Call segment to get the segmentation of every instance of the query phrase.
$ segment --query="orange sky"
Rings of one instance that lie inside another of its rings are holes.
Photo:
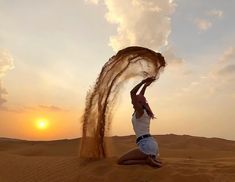
[[[172,133],[235,139],[234,128],[235,88],[234,84],[235,78],[235,27],[233,23],[234,11],[234,2],[225,3],[215,0],[213,4],[208,0],[169,1],[164,0],[156,1],[152,0],[147,2],[138,0],[134,1],[90,0],[65,2],[53,0],[33,2],[29,0],[18,1],[1,0],[0,5],[0,132],[0,137],[7,137],[37,140],[44,140],[66,138],[72,138],[81,136],[81,126],[80,119],[84,110],[86,93],[94,83],[103,65],[119,49],[132,45],[144,46],[160,52],[164,55],[168,64],[157,83],[151,86],[147,92],[147,98],[158,119],[151,122],[151,133],[156,134]],[[130,89],[141,80],[136,79],[127,82],[124,86],[115,109],[110,135],[127,135],[134,134],[130,119],[133,112],[129,96]],[[34,124],[41,117],[48,119],[48,129],[40,130]]]

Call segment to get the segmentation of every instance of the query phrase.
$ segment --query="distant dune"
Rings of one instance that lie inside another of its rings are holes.
[[[119,155],[135,147],[135,136],[125,136],[121,137],[115,136],[108,139],[110,157],[102,160],[89,160],[79,159],[78,155],[80,139],[45,141],[28,141],[4,138],[0,138],[0,182],[91,182],[99,182],[103,181],[120,182],[130,181],[141,182],[197,182],[235,182],[235,141],[216,138],[195,137],[186,135],[158,135],[154,136],[158,141],[160,149],[160,157],[163,162],[163,168],[157,169],[144,165],[122,166],[116,164]]]

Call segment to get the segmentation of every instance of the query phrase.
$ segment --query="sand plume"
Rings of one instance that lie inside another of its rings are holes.
[[[166,64],[163,56],[159,53],[157,53],[149,49],[142,47],[133,47],[128,47],[119,51],[117,54],[110,58],[108,62],[106,62],[101,71],[99,75],[93,88],[88,92],[86,100],[86,105],[82,120],[83,127],[82,130],[82,139],[80,149],[80,157],[97,158],[104,158],[107,154],[105,141],[105,137],[108,133],[108,131],[112,118],[112,108],[119,93],[121,89],[122,84],[124,84],[126,80],[138,76],[143,78],[149,76],[154,76],[158,78],[160,71],[164,68]]]

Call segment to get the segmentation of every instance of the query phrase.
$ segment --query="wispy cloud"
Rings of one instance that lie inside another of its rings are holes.
[[[219,60],[218,64],[219,63],[223,63],[222,64],[233,61],[235,58],[235,47],[230,47],[226,49],[223,54]]]
[[[206,14],[211,17],[222,18],[224,13],[223,12],[222,10],[213,9],[213,10],[206,11],[208,12]]]
[[[1,110],[2,111],[10,112],[19,113],[34,111],[51,112],[65,112],[69,111],[69,109],[63,108],[59,106],[53,105],[38,105],[36,106],[21,106],[10,108],[12,107],[2,107]]]
[[[5,96],[7,95],[7,91],[2,85],[2,79],[4,75],[5,75],[7,71],[11,70],[14,66],[13,65],[13,59],[9,51],[4,49],[5,50],[0,50],[0,106],[1,108],[4,102],[5,104],[6,100]]]
[[[220,69],[217,73],[217,74],[222,75],[230,75],[235,74],[235,64],[231,64],[233,65],[228,65]]]
[[[223,54],[219,60],[213,73],[214,76],[218,77],[222,77],[224,80],[226,76],[227,79],[235,79],[235,47],[230,47],[226,49]]]
[[[205,16],[202,18],[195,18],[194,23],[199,30],[202,31],[206,31],[212,27],[216,20],[221,19],[223,16],[223,11],[221,10],[215,9],[211,9],[213,10],[207,10],[209,11],[205,12]]]
[[[39,105],[38,107],[41,109],[53,112],[58,112],[65,111],[67,110],[58,106],[52,105],[47,106],[49,105]]]
[[[175,95],[178,96],[187,97],[191,99],[196,98],[208,98],[212,97],[216,98],[221,96],[226,97],[227,97],[229,103],[231,98],[232,99],[233,99],[235,95],[235,84],[233,84],[235,81],[235,47],[228,47],[228,48],[224,50],[222,55],[217,60],[212,67],[203,74],[201,74],[196,77],[195,78],[195,74],[193,78],[194,82],[190,77],[190,80],[188,80],[188,84],[181,88]]]
[[[181,57],[177,55],[175,49],[171,46],[167,46],[163,52],[163,54],[165,58],[167,61],[167,68],[169,69],[168,73],[173,74],[175,77],[176,75],[182,77],[180,76],[185,76],[191,74],[192,72],[186,64],[186,61]]]
[[[194,22],[198,29],[202,31],[205,31],[212,27],[212,22],[210,22],[210,21],[205,19],[197,18]]]
[[[35,111],[33,110],[37,111],[41,111],[54,112],[63,112],[68,111],[68,110],[59,106],[53,105],[39,105],[35,106],[24,106],[23,109],[25,111]]]
[[[85,0],[85,2],[93,4],[98,4],[99,2],[99,0]]]
[[[176,67],[181,66],[184,62],[184,60],[176,55],[175,55],[174,51],[175,52],[173,48],[169,46],[165,49],[164,54],[164,55],[168,63],[168,65],[169,63],[171,67],[172,66]]]
[[[233,83],[235,82],[235,47],[228,47],[228,48],[224,50],[224,52],[211,69],[212,70],[209,70],[207,74],[203,75],[197,82],[203,87],[197,87],[197,92],[200,92],[201,94],[206,93],[210,95],[217,94],[222,94],[227,95],[231,98],[232,98],[234,94],[235,86]],[[196,89],[191,89],[189,90],[193,91]],[[194,87],[189,87],[192,88]]]

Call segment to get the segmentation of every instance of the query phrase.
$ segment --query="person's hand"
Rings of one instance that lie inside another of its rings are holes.
[[[142,83],[143,83],[147,86],[149,86],[152,82],[156,80],[156,78],[154,77],[149,77],[147,78],[143,80],[142,79]]]
[[[147,83],[146,81],[145,86],[148,86],[153,82],[151,81],[148,82]]]

